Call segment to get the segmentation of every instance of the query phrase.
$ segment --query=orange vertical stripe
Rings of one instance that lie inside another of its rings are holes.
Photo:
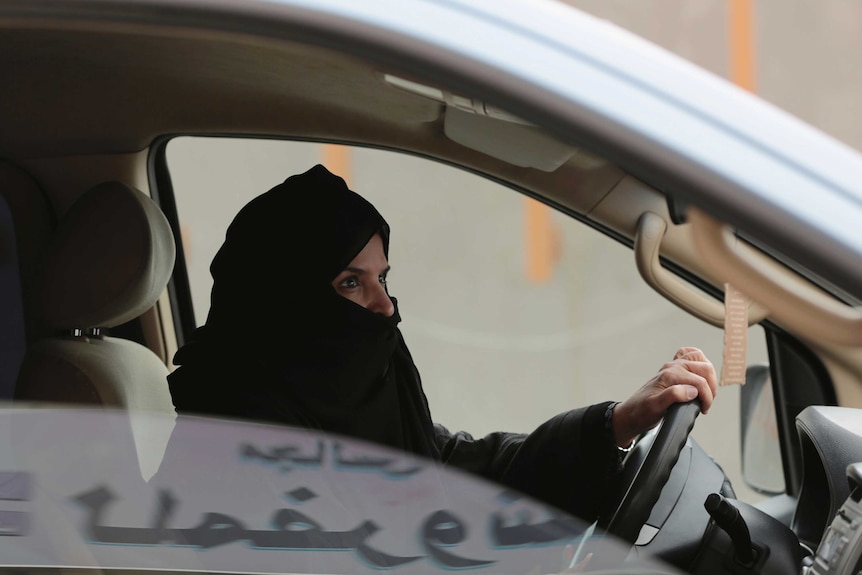
[[[752,0],[729,0],[729,17],[730,79],[739,86],[751,92],[756,92],[755,79],[755,51],[754,8]]]
[[[322,163],[330,172],[341,177],[350,185],[351,175],[351,165],[350,148],[346,146],[331,144],[324,144],[322,150]]]
[[[531,198],[525,198],[525,233],[526,251],[526,271],[527,279],[535,284],[550,281],[553,269],[555,249],[554,235],[549,208],[543,204]]]

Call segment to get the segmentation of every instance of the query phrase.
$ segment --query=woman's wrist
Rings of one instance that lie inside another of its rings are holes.
[[[638,435],[637,433],[632,433],[628,424],[628,415],[625,407],[622,402],[618,402],[612,405],[610,417],[611,427],[617,447],[627,451],[631,449]]]

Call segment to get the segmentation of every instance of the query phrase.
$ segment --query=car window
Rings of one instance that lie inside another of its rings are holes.
[[[182,137],[168,143],[167,158],[176,200],[197,325],[205,322],[212,283],[208,267],[234,214],[250,199],[319,162],[345,177],[351,187],[374,204],[391,226],[389,291],[398,298],[404,337],[420,370],[434,420],[453,430],[465,430],[476,436],[498,430],[528,432],[562,410],[609,400],[623,400],[655,374],[680,346],[700,346],[720,370],[724,332],[688,315],[651,290],[638,275],[631,249],[583,224],[492,181],[439,162],[388,151],[273,140]],[[711,412],[697,421],[693,437],[724,467],[740,499],[752,501],[762,497],[745,486],[740,473],[739,388],[723,387]],[[750,329],[748,363],[768,362],[764,332],[759,326]]]

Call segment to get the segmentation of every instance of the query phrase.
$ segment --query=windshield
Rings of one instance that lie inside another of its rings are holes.
[[[384,569],[407,573],[468,569],[498,573],[558,573],[581,563],[598,540],[585,523],[503,488],[416,457],[342,437],[284,427],[187,416],[176,417],[106,410],[8,409],[4,419],[2,513],[4,537],[0,537],[0,555],[3,566],[22,566],[272,573],[364,573]],[[624,560],[629,548],[603,542],[601,559],[616,562]]]

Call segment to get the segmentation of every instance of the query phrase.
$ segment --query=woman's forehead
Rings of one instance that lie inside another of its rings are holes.
[[[378,273],[390,268],[384,249],[383,241],[380,234],[376,232],[368,241],[360,251],[347,265],[345,269],[353,271],[371,272]]]

